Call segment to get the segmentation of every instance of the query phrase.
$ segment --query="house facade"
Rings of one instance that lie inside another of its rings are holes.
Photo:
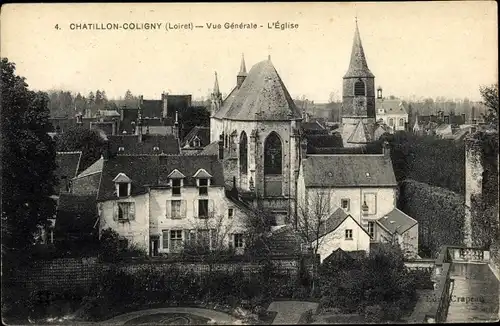
[[[100,231],[110,228],[137,246],[147,251],[152,255],[165,254],[174,254],[182,252],[186,244],[193,244],[204,240],[209,248],[219,249],[232,247],[241,251],[244,245],[245,217],[244,209],[225,194],[222,162],[215,156],[197,156],[165,155],[145,156],[120,156],[104,161],[101,183],[98,196],[99,227]]]
[[[377,110],[377,121],[382,120],[384,124],[390,128],[390,132],[392,133],[396,131],[403,131],[407,129],[407,125],[409,121],[408,114],[404,105],[401,100],[397,99],[392,100],[382,97],[382,89],[378,87],[377,94],[376,106]]]

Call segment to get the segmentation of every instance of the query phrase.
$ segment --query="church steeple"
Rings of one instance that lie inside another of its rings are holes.
[[[222,95],[220,92],[217,74],[217,72],[215,72],[215,80],[214,84],[213,93],[211,94],[212,100],[212,106],[211,104],[212,110],[212,114],[213,114],[219,110],[222,105]]]
[[[240,66],[240,70],[237,76],[237,86],[239,89],[247,76],[246,66],[244,58],[244,54],[242,54],[242,56]]]
[[[356,17],[356,25],[355,32],[351,54],[349,69],[343,78],[362,77],[375,77],[370,70],[369,70],[364,51],[362,44],[359,30],[357,21]]]

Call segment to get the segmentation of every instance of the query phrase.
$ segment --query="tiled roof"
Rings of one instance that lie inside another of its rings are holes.
[[[76,176],[78,178],[86,176],[91,174],[103,172],[102,171],[104,160],[104,159],[101,155],[101,158],[95,162],[85,170]]]
[[[356,126],[356,127],[352,133],[347,140],[348,143],[353,143],[357,144],[364,143],[368,143],[372,141],[372,136],[371,138],[370,132],[366,124],[364,123],[360,120]]]
[[[201,152],[199,152],[199,155],[213,155],[217,156],[219,152],[219,146],[218,141],[213,141],[215,142],[211,142],[209,145],[205,146]]]
[[[349,67],[347,72],[344,76],[344,78],[361,77],[367,77],[372,78],[374,77],[373,73],[369,70],[364,52],[357,23],[356,24],[355,35],[354,37]]]
[[[396,100],[384,99],[376,99],[376,105],[377,115],[381,115],[378,112],[379,109],[384,109],[385,113],[385,114],[398,115],[407,115],[406,109],[405,108],[401,100],[397,99]]]
[[[174,135],[158,135],[148,134],[142,136],[142,142],[139,142],[139,135],[118,135],[108,136],[111,153],[122,155],[137,154],[179,154],[180,150],[178,141]],[[158,152],[154,152],[154,146],[159,148]],[[118,151],[120,147],[124,148],[123,152]]]
[[[95,195],[87,196],[81,196],[70,194],[62,194],[59,198],[59,203],[56,217],[55,232],[93,233],[94,226],[98,217],[96,197]]]
[[[365,154],[360,154],[346,155],[341,154],[337,155],[311,155],[302,161],[305,183],[307,187],[360,187],[397,186],[391,160],[383,155]]]
[[[194,140],[197,136],[200,142],[200,146],[198,147],[203,147],[208,145],[210,142],[210,128],[208,127],[196,126],[191,129],[191,130],[186,136],[183,141],[183,145],[189,144],[190,146],[194,147]]]
[[[105,161],[98,196],[99,201],[116,198],[115,191],[115,185],[113,180],[119,173],[123,173],[129,177],[132,181],[131,194],[135,195],[144,193],[148,190],[146,186],[167,186],[169,183],[167,176],[176,169],[186,176],[184,183],[185,186],[196,186],[196,179],[192,177],[201,167],[214,177],[211,178],[211,185],[216,186],[224,186],[223,168],[222,162],[218,160],[216,156],[193,156],[171,155],[159,155],[155,156],[147,155],[137,155],[135,156],[117,156]]]
[[[301,119],[302,116],[270,60],[266,60],[258,63],[253,66],[239,89],[235,88],[224,101],[220,110],[215,113],[214,117],[219,119],[242,120],[246,121],[279,120]]]
[[[390,212],[383,217],[376,221],[381,225],[388,231],[393,235],[397,230],[398,234],[402,234],[409,229],[418,223],[417,221],[398,209],[396,208]]]
[[[64,186],[61,181],[63,177],[66,177],[68,180],[73,178],[77,175],[79,167],[80,160],[82,152],[79,151],[75,152],[57,152],[56,157],[56,161],[57,167],[54,173],[56,177],[60,183],[54,187],[57,195],[63,188],[64,190]]]
[[[348,218],[349,218],[353,219],[360,228],[361,229],[366,233],[367,232],[351,215],[346,213],[343,209],[339,208],[335,211],[334,211],[324,223],[322,228],[321,228],[319,233],[318,238],[320,238],[334,231]],[[312,235],[311,239],[315,238],[316,234]]]

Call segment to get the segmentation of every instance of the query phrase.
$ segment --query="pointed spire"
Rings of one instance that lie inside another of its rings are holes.
[[[370,70],[369,70],[364,51],[362,44],[359,30],[358,26],[357,17],[356,18],[356,26],[351,55],[349,68],[344,78],[355,77],[375,77]]]
[[[244,56],[244,54],[242,54],[241,62],[240,66],[240,70],[238,74],[238,76],[247,76],[246,66]]]
[[[217,72],[215,72],[215,79],[213,92],[215,95],[220,94],[219,85],[217,76]]]

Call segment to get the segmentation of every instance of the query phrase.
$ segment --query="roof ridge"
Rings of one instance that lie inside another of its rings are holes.
[[[82,151],[57,151],[56,154],[82,154]]]

